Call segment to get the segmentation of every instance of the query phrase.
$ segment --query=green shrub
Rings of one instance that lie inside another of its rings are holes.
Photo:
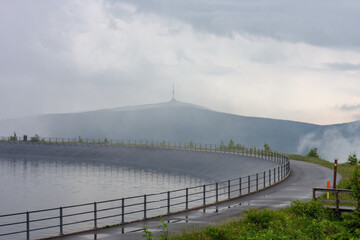
[[[315,148],[312,148],[314,149],[311,149],[307,155],[309,157],[319,158],[319,156],[317,150],[319,149]]]
[[[168,239],[168,230],[167,225],[164,221],[162,217],[160,221],[161,223],[158,227],[159,230],[160,228],[160,236],[159,234],[160,240],[164,240]]]
[[[223,140],[221,140],[220,147],[221,150],[225,149],[225,146]]]
[[[154,236],[152,232],[148,229],[148,226],[144,225],[143,235],[142,235],[145,240],[153,240],[155,236],[155,239],[163,240],[167,240],[168,238],[168,227],[166,223],[164,221],[162,217],[160,220],[161,224],[158,227],[159,231],[160,229],[160,233],[157,237],[157,235]]]
[[[266,152],[270,152],[271,151],[271,147],[266,143],[264,143],[264,149]]]
[[[229,149],[235,148],[234,147],[234,142],[231,138],[228,144]]]
[[[31,137],[30,142],[40,142],[40,136],[37,134],[36,133],[34,137]]]
[[[9,140],[12,141],[17,141],[18,139],[17,134],[16,136],[16,132],[14,132],[13,136],[10,136]]]
[[[349,231],[353,233],[354,232],[359,229],[360,229],[360,214],[359,210],[356,210],[356,211],[349,213],[344,213],[342,214],[343,224]]]
[[[301,217],[308,217],[313,219],[317,219],[325,217],[325,211],[323,206],[322,203],[312,200],[308,202],[302,202],[298,200],[296,200],[292,202],[290,207],[290,211],[294,214]]]
[[[324,223],[321,221],[315,220],[317,219],[312,219],[312,221],[310,221],[305,229],[305,232],[310,238],[315,239],[324,239],[326,235],[325,234],[325,230]]]
[[[226,236],[226,231],[224,229],[214,226],[207,226],[205,232],[206,235],[210,237],[211,240],[224,240],[229,239]]]
[[[143,232],[144,234],[142,235],[145,240],[153,240],[153,236],[152,232],[148,230],[148,226],[145,225],[144,228]]]
[[[352,195],[358,202],[358,206],[357,206],[359,212],[360,203],[360,166],[358,165],[356,165],[353,171],[353,174],[350,179],[350,183],[351,187]]]
[[[358,164],[358,159],[356,153],[354,152],[353,154],[349,154],[347,161],[350,165],[354,165]]]
[[[274,220],[275,214],[275,213],[273,210],[269,209],[265,209],[262,211],[258,210],[260,209],[253,208],[255,209],[248,210],[244,210],[246,214],[245,215],[244,221],[247,223],[253,224],[261,228],[267,228],[269,227],[272,220]]]

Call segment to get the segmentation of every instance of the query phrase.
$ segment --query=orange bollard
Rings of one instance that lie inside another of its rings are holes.
[[[327,181],[327,188],[330,189],[331,188],[330,185],[330,181]],[[329,199],[329,192],[327,192],[327,199]]]

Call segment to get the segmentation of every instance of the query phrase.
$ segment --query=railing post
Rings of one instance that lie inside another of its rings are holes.
[[[248,177],[248,193],[250,193],[250,174]]]
[[[275,171],[276,173],[276,168],[274,168],[274,179],[273,183],[277,182],[276,181],[276,176]]]
[[[122,208],[121,206],[122,211],[121,215],[122,217],[122,221],[120,222],[124,223],[125,221],[125,217],[124,219],[125,215],[125,200],[123,197],[121,200],[122,204]]]
[[[280,167],[278,167],[278,181],[280,181]]]
[[[26,212],[26,230],[27,240],[31,239],[30,238],[30,219],[29,212]]]
[[[230,183],[231,185],[230,180],[228,180],[228,199],[232,198],[231,197],[231,190],[230,185]]]
[[[258,190],[258,173],[256,173],[256,190]]]
[[[290,162],[288,160],[287,165],[287,167],[288,165],[287,170],[288,168],[287,173],[288,174],[290,170]]]
[[[206,203],[206,185],[203,185],[203,205],[207,204]]]
[[[218,182],[216,182],[216,202],[218,202]]]
[[[60,235],[63,235],[63,211],[62,207],[59,208],[60,214]]]
[[[186,188],[186,209],[188,209],[188,188]]]
[[[269,187],[271,184],[271,168],[269,171]]]
[[[339,213],[339,191],[336,191],[336,212]]]
[[[170,213],[170,191],[168,191],[167,194],[167,212]]]
[[[239,196],[241,196],[242,182],[241,184],[242,181],[240,176],[239,181]]]
[[[316,197],[316,192],[314,187],[313,190],[313,200],[316,201],[317,200]]]
[[[267,187],[266,186],[266,173],[264,170],[263,177],[263,188]]]
[[[95,201],[94,204],[94,228],[97,228],[97,205]]]
[[[144,219],[146,219],[147,218],[146,213],[146,195],[144,195]]]

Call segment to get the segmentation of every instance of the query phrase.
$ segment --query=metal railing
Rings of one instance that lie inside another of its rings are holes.
[[[0,141],[12,143],[42,144],[67,144],[86,145],[109,146],[143,147],[161,149],[173,149],[192,150],[214,152],[218,152],[238,154],[246,156],[259,158],[271,161],[277,159],[279,164],[281,158],[281,165],[285,159],[285,155],[275,151],[268,151],[254,147],[250,148],[239,144],[235,144],[232,146],[226,145],[210,144],[196,143],[192,141],[186,142],[181,142],[160,140],[134,140],[98,138],[70,138],[48,137],[41,137],[35,141],[31,141],[31,138],[24,141],[24,136],[15,138],[17,140],[12,140],[13,136],[1,136]]]
[[[236,152],[232,149],[227,151],[228,153],[258,158],[274,162],[279,164],[279,166],[259,173],[219,182],[158,193],[115,199],[54,208],[0,215],[0,238],[7,236],[11,236],[24,234],[24,238],[30,239],[30,235],[35,236],[36,238],[68,233],[86,229],[94,229],[110,225],[123,224],[131,222],[170,214],[181,211],[185,211],[209,205],[250,194],[273,185],[287,177],[290,173],[290,163],[288,158],[283,154],[272,152],[266,152],[262,150],[255,151],[246,148],[241,151],[239,147]],[[217,152],[216,147],[203,148],[196,149],[196,150]],[[130,143],[128,146],[136,147]],[[146,147],[152,147],[149,145],[142,145]],[[34,231],[36,235],[31,235]]]
[[[350,211],[355,210],[355,206],[359,206],[357,201],[352,200],[352,191],[348,189],[344,189],[324,188],[313,188],[313,200],[322,202],[327,203],[326,207],[334,208],[337,212],[342,211]],[[330,193],[332,194],[327,194],[328,198],[325,198],[323,193]],[[322,193],[322,194],[318,196],[316,193],[318,192]],[[336,204],[334,205],[328,205],[330,204]]]

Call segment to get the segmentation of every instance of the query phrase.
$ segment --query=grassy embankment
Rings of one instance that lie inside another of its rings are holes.
[[[333,210],[323,207],[322,203],[313,201],[307,202],[294,201],[289,208],[276,211],[266,209],[262,211],[255,209],[247,211],[245,215],[217,226],[209,226],[204,230],[197,232],[184,233],[179,236],[167,236],[167,239],[183,240],[187,239],[192,240],[206,240],[239,239],[360,239],[360,215],[357,213],[344,213],[340,216],[336,215]],[[342,179],[338,185],[339,188],[349,188],[350,185],[349,180],[352,174],[354,167],[349,164],[346,163],[338,165],[338,172],[342,175]],[[314,158],[298,155],[288,155],[292,159],[309,162],[324,166],[329,168],[333,168],[333,163],[327,161],[319,158]],[[159,239],[164,239],[165,234],[163,232]]]

